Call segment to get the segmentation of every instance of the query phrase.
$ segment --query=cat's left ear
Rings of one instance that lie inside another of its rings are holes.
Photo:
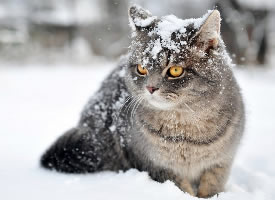
[[[149,11],[137,5],[134,5],[129,8],[129,19],[130,25],[133,31],[140,30],[141,28],[145,28],[148,27],[153,24],[153,23],[157,17],[152,15]]]
[[[214,10],[207,18],[203,24],[198,31],[196,35],[196,46],[205,51],[206,50],[210,48],[217,48],[219,44],[220,30],[220,24],[221,20],[220,13],[218,10]]]

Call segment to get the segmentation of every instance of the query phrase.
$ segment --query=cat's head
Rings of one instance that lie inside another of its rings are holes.
[[[127,71],[126,83],[132,95],[148,102],[147,105],[158,109],[176,109],[181,105],[186,105],[205,100],[210,99],[215,95],[219,95],[224,89],[224,79],[231,78],[229,66],[230,61],[220,36],[220,14],[218,10],[210,11],[201,18],[181,20],[172,15],[166,16],[159,18],[153,15],[148,11],[136,5],[129,8],[129,13],[130,25],[132,29],[132,42],[130,47],[129,60]]]

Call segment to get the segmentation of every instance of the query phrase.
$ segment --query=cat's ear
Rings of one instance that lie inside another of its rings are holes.
[[[129,8],[129,19],[130,25],[133,31],[139,30],[142,28],[148,27],[153,24],[153,23],[157,17],[152,15],[149,11],[144,9],[141,7],[137,5],[134,5]]]
[[[205,51],[206,50],[210,48],[217,48],[219,44],[220,30],[220,24],[221,20],[220,13],[218,10],[214,10],[207,18],[202,25],[196,34],[196,46]]]

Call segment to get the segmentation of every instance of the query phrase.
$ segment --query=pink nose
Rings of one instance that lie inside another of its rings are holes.
[[[146,86],[147,90],[152,94],[157,90],[159,89],[159,88],[148,86]]]

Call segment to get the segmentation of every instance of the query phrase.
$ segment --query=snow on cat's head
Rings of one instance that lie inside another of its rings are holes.
[[[207,98],[222,93],[222,86],[226,75],[231,62],[226,52],[220,36],[220,13],[216,10],[208,11],[203,17],[195,19],[188,19],[182,20],[173,15],[170,15],[159,18],[139,6],[133,5],[129,10],[130,25],[132,29],[132,40],[129,53],[128,75],[126,82],[130,92],[135,96],[139,97],[148,101],[148,105],[158,109],[177,109],[178,106],[190,104],[201,100],[202,97]]]

